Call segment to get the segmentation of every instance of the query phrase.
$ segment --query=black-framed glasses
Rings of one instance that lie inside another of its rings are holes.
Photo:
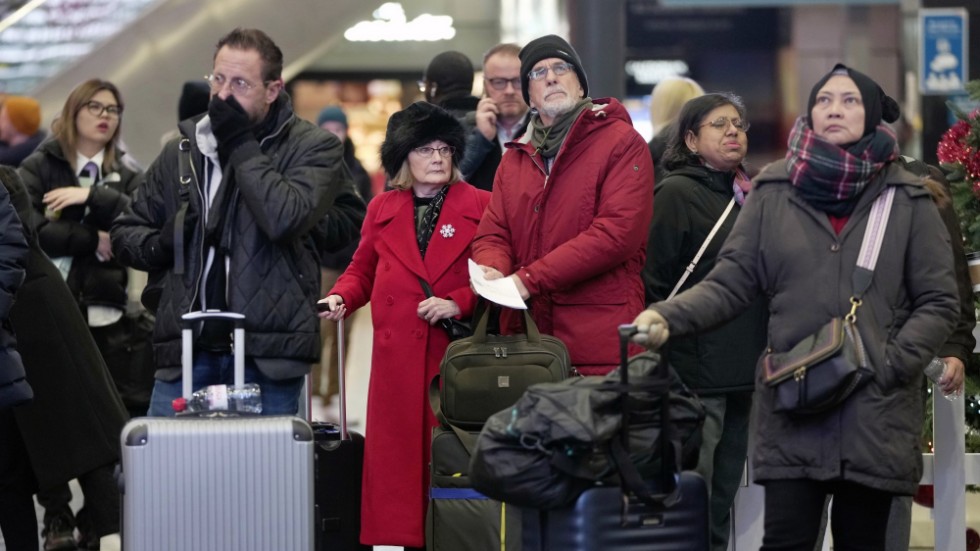
[[[550,66],[546,66],[531,70],[528,74],[529,80],[539,80],[545,78],[547,75],[549,70],[553,72],[557,76],[562,76],[575,68],[573,64],[565,62],[558,62]]]
[[[230,84],[231,91],[235,94],[244,95],[253,89],[256,85],[240,77],[229,79],[223,75],[217,74],[210,74],[203,77],[209,82],[212,92],[217,92],[224,88],[226,82]],[[265,86],[273,80],[262,81],[262,85]]]
[[[506,90],[508,83],[516,90],[520,90],[521,86],[521,81],[520,77],[510,79],[502,78],[488,78],[484,80],[495,90]]]
[[[436,148],[428,146],[424,146],[413,149],[423,157],[428,158],[432,157],[434,152],[438,152],[441,157],[446,158],[452,156],[455,152],[455,147],[449,146],[445,146]]]
[[[107,113],[111,118],[118,118],[121,114],[123,110],[121,106],[115,105],[106,105],[98,101],[92,100],[83,105],[92,116],[101,117],[103,113]]]
[[[750,127],[750,122],[739,118],[732,119],[728,117],[722,116],[712,121],[702,124],[701,127],[706,126],[710,126],[713,128],[720,130],[726,130],[730,124],[738,130],[742,132],[747,132]]]

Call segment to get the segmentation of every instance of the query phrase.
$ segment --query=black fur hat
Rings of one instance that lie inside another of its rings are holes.
[[[440,107],[424,101],[418,101],[389,117],[385,139],[381,147],[381,156],[382,166],[390,179],[398,173],[409,153],[415,148],[426,144],[434,140],[441,140],[455,149],[452,159],[454,166],[458,166],[464,154],[465,144],[465,137],[463,128],[456,118]]]

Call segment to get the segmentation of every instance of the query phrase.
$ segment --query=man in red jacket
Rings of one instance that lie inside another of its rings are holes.
[[[491,201],[475,236],[472,254],[489,279],[511,277],[529,306],[540,331],[556,336],[568,346],[574,368],[586,375],[606,373],[618,364],[617,324],[632,322],[636,308],[644,305],[644,291],[640,273],[645,260],[646,239],[653,206],[653,169],[646,143],[634,129],[626,109],[615,98],[590,99],[586,74],[576,51],[561,37],[551,35],[532,40],[520,52],[522,94],[534,112],[525,135],[506,145],[512,152],[504,156],[496,172]],[[500,319],[503,332],[520,331],[520,316],[505,310]]]

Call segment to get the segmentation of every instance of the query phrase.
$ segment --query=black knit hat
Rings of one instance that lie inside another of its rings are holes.
[[[817,95],[830,78],[836,75],[842,75],[849,76],[854,82],[861,94],[865,112],[865,121],[863,135],[866,136],[875,130],[882,120],[889,123],[894,122],[900,117],[901,111],[897,102],[886,94],[876,82],[865,74],[839,63],[838,62],[831,71],[817,82],[811,90],[807,107],[807,114],[810,128],[812,128],[812,118],[811,113],[816,101]]]
[[[529,94],[529,80],[528,73],[533,69],[534,65],[543,59],[558,58],[572,64],[577,75],[585,96],[588,96],[588,84],[585,72],[578,54],[567,41],[556,35],[547,35],[531,41],[520,51],[519,56],[521,63],[521,82],[523,97],[526,103],[530,105]]]
[[[178,105],[178,122],[185,120],[208,111],[208,107],[210,100],[210,87],[206,81],[198,80],[184,82]]]
[[[434,93],[426,97],[442,97],[454,93],[468,95],[472,92],[474,77],[474,67],[470,59],[463,53],[456,51],[447,51],[436,55],[430,62],[424,73],[423,80],[436,85]]]
[[[419,101],[394,114],[389,118],[385,139],[381,147],[381,157],[382,165],[389,178],[394,177],[401,168],[409,153],[415,148],[426,144],[434,140],[439,140],[456,149],[452,158],[454,166],[458,165],[463,156],[465,148],[465,137],[463,128],[456,118],[443,109],[431,103]]]

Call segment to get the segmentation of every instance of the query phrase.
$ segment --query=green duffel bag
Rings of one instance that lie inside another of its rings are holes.
[[[479,314],[473,336],[450,342],[440,367],[442,385],[439,394],[443,423],[449,423],[466,430],[479,430],[490,416],[514,405],[528,387],[537,383],[556,382],[566,379],[570,372],[570,361],[567,349],[559,339],[549,335],[542,335],[528,312],[524,310],[526,335],[487,335],[490,308],[483,308]]]
[[[430,468],[431,478],[430,497],[426,520],[426,551],[519,551],[521,547],[521,522],[520,509],[489,498],[472,489],[469,483],[468,469],[472,442],[462,443],[461,437],[475,442],[478,432],[455,432],[449,427],[435,427],[433,431]]]

